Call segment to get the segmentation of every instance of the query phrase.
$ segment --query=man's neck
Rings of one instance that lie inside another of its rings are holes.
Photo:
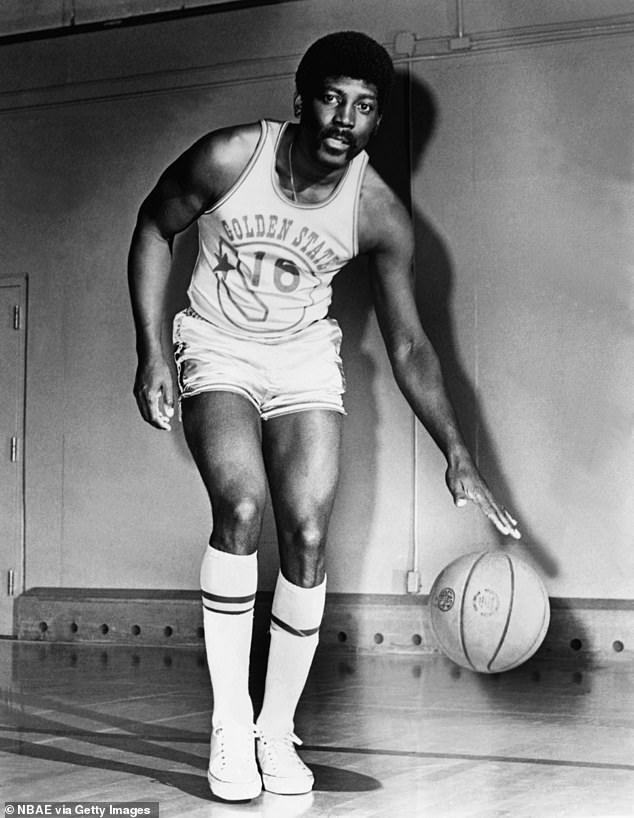
[[[302,203],[321,203],[330,197],[347,170],[348,164],[341,167],[330,167],[319,161],[312,154],[306,140],[302,138],[301,129],[291,124],[286,130],[280,144],[276,161],[276,168],[280,185],[290,200]]]

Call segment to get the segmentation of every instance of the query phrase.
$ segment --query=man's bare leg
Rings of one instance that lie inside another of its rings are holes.
[[[257,585],[257,548],[265,499],[265,474],[262,460],[260,418],[254,407],[242,396],[225,392],[208,392],[185,400],[183,404],[183,421],[187,441],[209,494],[213,518],[212,534],[201,565],[201,581],[206,652],[214,698],[213,705],[211,752],[208,778],[213,794],[228,800],[241,800],[256,797],[262,788],[255,760],[253,734],[253,709],[248,688],[250,653],[254,604]]]
[[[313,775],[295,752],[294,714],[311,666],[318,641],[325,600],[325,550],[328,527],[338,479],[341,429],[341,415],[331,411],[315,410],[286,415],[267,421],[264,426],[264,451],[278,534],[281,568],[273,598],[270,648],[263,705],[257,724],[259,736],[258,753],[265,789],[273,792],[289,794],[309,791],[313,785]]]

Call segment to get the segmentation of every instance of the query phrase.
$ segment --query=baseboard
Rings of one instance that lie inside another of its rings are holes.
[[[63,588],[33,588],[16,599],[15,612],[16,634],[19,640],[50,642],[129,644],[144,646],[203,646],[203,633],[199,591]],[[424,653],[438,650],[430,625],[427,597],[422,595],[402,595],[329,594],[320,639],[322,646],[377,653]],[[551,598],[551,624],[539,654],[574,657],[591,655],[602,660],[626,661],[634,656],[634,600]],[[266,636],[272,594],[258,593],[256,601],[255,626],[256,640]]]

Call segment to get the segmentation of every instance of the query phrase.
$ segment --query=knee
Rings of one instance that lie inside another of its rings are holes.
[[[228,519],[234,527],[244,529],[259,525],[262,511],[261,505],[255,498],[247,497],[243,497],[238,500],[227,505],[225,509],[225,519]]]
[[[257,548],[261,528],[263,504],[256,498],[244,496],[237,499],[220,502],[213,508],[213,529],[211,541],[216,548],[238,554],[253,553]]]
[[[299,525],[293,533],[293,547],[307,558],[316,558],[323,552],[325,545],[325,531],[319,524],[313,521],[305,521]]]
[[[304,587],[312,587],[321,583],[325,575],[325,555],[326,533],[323,527],[314,522],[306,521],[297,526],[289,537],[280,544],[280,552],[283,575],[293,584]]]

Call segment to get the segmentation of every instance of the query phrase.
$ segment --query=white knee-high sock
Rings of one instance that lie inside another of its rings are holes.
[[[257,721],[257,727],[268,736],[281,736],[293,731],[295,710],[306,682],[319,640],[319,629],[323,616],[325,600],[326,580],[314,588],[304,588],[291,583],[279,573],[272,605],[270,648],[262,709]]]
[[[250,648],[252,635],[253,615],[257,583],[257,555],[235,555],[220,551],[209,545],[202,560],[200,579],[202,593],[205,646],[213,694],[213,709],[212,724],[214,728],[223,725],[251,727],[253,723],[253,708],[248,689]]]

